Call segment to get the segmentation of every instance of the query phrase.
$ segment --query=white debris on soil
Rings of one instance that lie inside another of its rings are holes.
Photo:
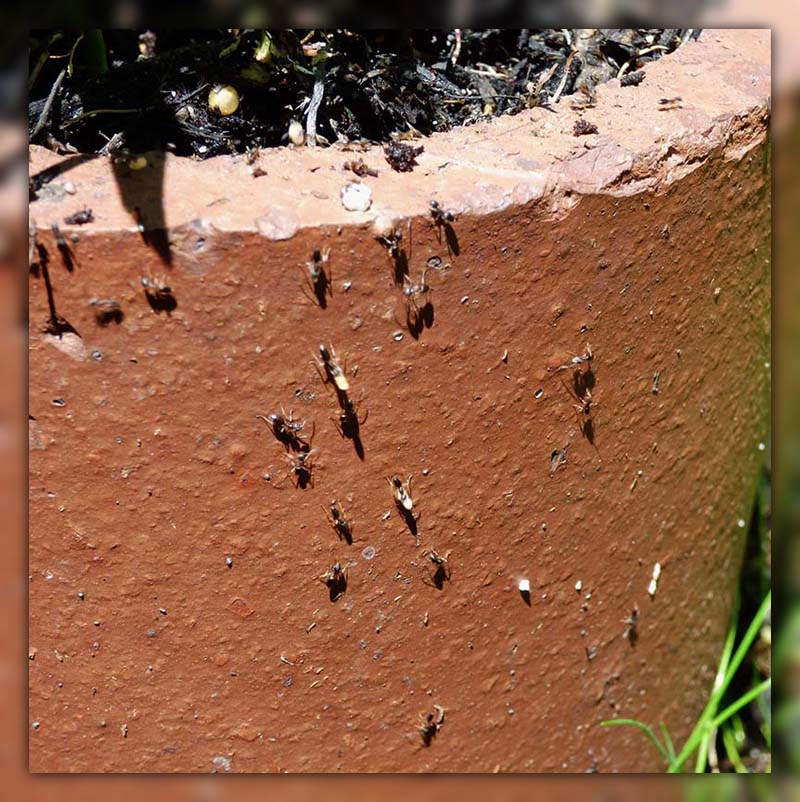
[[[350,211],[358,211],[365,212],[372,206],[372,193],[369,187],[362,183],[354,182],[346,185],[341,189],[341,198],[343,206]]]
[[[231,761],[227,757],[221,756],[216,756],[211,760],[215,767],[215,771],[224,770],[222,771],[229,772],[231,769]]]
[[[660,576],[661,570],[661,564],[658,562],[656,562],[653,568],[652,577],[648,587],[648,593],[651,597],[655,596],[657,589],[658,581]]]
[[[519,580],[518,584],[518,588],[520,593],[530,593],[531,588],[530,579],[524,578]]]

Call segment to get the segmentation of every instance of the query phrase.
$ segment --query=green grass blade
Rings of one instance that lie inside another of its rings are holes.
[[[660,722],[659,726],[669,758],[668,762],[671,764],[676,760],[676,755],[673,743],[666,725],[662,722]]]
[[[771,604],[771,590],[766,596],[752,620],[732,657],[728,660],[735,635],[737,615],[733,615],[711,698],[677,758],[667,770],[671,773],[679,771],[690,755],[699,748],[698,760],[696,766],[697,771],[704,771],[708,750],[709,740],[715,727],[714,721],[719,704],[736,672],[759,632],[767,612]],[[728,716],[737,711],[742,705],[735,706],[739,700],[729,708]],[[753,689],[747,694],[748,698],[743,704],[759,695],[763,690],[751,696]]]
[[[767,678],[757,686],[751,689],[740,697],[716,716],[712,722],[711,726],[716,727],[725,721],[754,699],[759,696],[771,686],[771,678]]]
[[[747,769],[744,765],[739,754],[736,744],[736,737],[730,728],[724,727],[721,732],[723,744],[725,748],[726,754],[731,763],[734,767],[737,773],[748,773]]]
[[[666,763],[670,763],[670,758],[667,752],[649,726],[640,721],[632,719],[616,719],[614,720],[608,720],[601,722],[601,726],[607,727],[608,726],[631,725],[636,727],[643,731],[656,748]]]

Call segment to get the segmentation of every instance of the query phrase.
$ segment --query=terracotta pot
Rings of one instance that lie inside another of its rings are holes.
[[[365,153],[310,148],[262,153],[258,179],[242,157],[199,162],[151,154],[140,171],[31,149],[31,174],[58,166],[30,211],[49,261],[30,283],[30,725],[30,765],[33,771],[260,772],[289,771],[643,771],[660,769],[658,757],[638,730],[600,728],[604,718],[629,717],[667,725],[677,743],[684,740],[707,698],[731,610],[767,419],[769,370],[769,31],[712,31],[650,66],[640,87],[601,86],[596,107],[577,113],[565,97],[554,112],[541,109],[429,138],[412,174],[393,173],[377,148]],[[284,446],[259,416],[284,410],[303,420],[317,450],[308,488],[296,489]],[[320,342],[336,349],[359,412],[362,452],[337,430],[338,398],[314,368]],[[425,271],[430,304],[407,305],[388,251],[374,236],[395,220],[413,285]],[[369,212],[345,211],[339,191],[356,177],[342,165],[360,157],[380,175],[362,179],[373,194]],[[331,291],[322,309],[303,281],[313,249],[330,250]],[[400,516],[387,477],[412,477],[413,516]],[[323,509],[338,499],[352,525],[352,545],[337,537]],[[418,727],[441,707],[444,719],[426,747]],[[95,221],[79,228],[60,221],[83,206],[93,209]],[[323,576],[338,560],[348,581],[332,593]],[[69,271],[49,227],[58,221],[72,257]],[[428,211],[432,198],[456,218],[437,227]],[[428,549],[448,558],[437,589]],[[597,135],[573,135],[579,116],[597,125]],[[635,633],[626,621],[639,608]]]

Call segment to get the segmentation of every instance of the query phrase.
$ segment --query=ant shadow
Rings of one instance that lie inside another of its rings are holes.
[[[61,257],[62,262],[69,273],[74,272],[75,266],[75,259],[72,249],[59,230],[57,225],[53,224],[52,228],[56,243],[57,248]]]
[[[410,307],[407,308],[406,315],[406,328],[413,339],[418,340],[424,329],[430,329],[434,323],[435,317],[434,306],[429,299],[423,306],[415,311]]]
[[[327,295],[332,293],[332,285],[326,272],[323,269],[315,283],[314,281],[313,288],[314,296],[320,308],[324,310],[327,309],[328,303]]]
[[[118,305],[105,308],[101,308],[96,311],[95,318],[98,325],[103,328],[106,328],[113,323],[120,326],[124,319],[124,313]]]
[[[344,594],[347,588],[347,577],[342,573],[339,577],[330,577],[326,580],[326,584],[329,590],[329,599],[333,604]]]
[[[595,432],[593,419],[589,418],[583,424],[581,430],[583,435],[589,443],[593,446],[595,445]]]
[[[572,391],[579,402],[586,405],[584,410],[590,409],[591,399],[591,392],[596,383],[596,376],[590,367],[583,371],[578,368],[573,372],[572,381]],[[586,412],[586,419],[579,422],[579,428],[583,437],[595,448],[595,425],[590,413]],[[565,384],[568,390],[570,388]]]
[[[68,332],[80,337],[76,329],[64,318],[58,315],[55,303],[54,293],[49,271],[49,253],[43,244],[37,243],[36,247],[39,259],[38,263],[31,266],[30,271],[33,276],[38,278],[40,274],[45,284],[49,314],[49,320],[44,330],[45,334],[61,337]]]
[[[578,369],[574,372],[573,379],[573,386],[576,394],[580,399],[585,396],[587,391],[591,391],[595,388],[596,379],[595,375],[591,368],[587,368],[584,372]]]
[[[408,255],[405,249],[399,250],[393,260],[394,270],[394,281],[396,286],[402,287],[410,274],[409,261]]]
[[[398,504],[397,507],[400,514],[410,532],[417,542],[419,541],[418,534],[418,523],[412,511],[406,509]]]
[[[450,581],[451,577],[451,572],[445,565],[441,564],[436,566],[436,568],[431,577],[431,584],[438,590],[443,590],[445,583]]]
[[[361,420],[359,420],[357,408],[349,398],[347,391],[334,387],[341,411],[338,418],[334,418],[339,432],[342,437],[352,442],[356,453],[362,462],[365,458],[365,452],[360,432],[360,425],[367,420],[367,415]]]
[[[446,222],[443,225],[445,238],[449,252],[455,256],[459,256],[460,252],[460,248],[457,236],[453,227],[450,223]]]
[[[149,292],[145,290],[146,298],[151,309],[158,314],[166,312],[168,316],[177,308],[178,304],[177,300],[171,292]]]

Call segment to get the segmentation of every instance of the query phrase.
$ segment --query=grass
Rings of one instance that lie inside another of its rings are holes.
[[[738,598],[726,638],[710,699],[683,747],[677,754],[666,726],[662,722],[659,726],[662,741],[648,724],[634,719],[618,719],[603,721],[601,726],[633,726],[642,730],[664,760],[667,773],[678,773],[683,771],[686,763],[695,754],[694,772],[702,773],[707,770],[710,750],[715,748],[715,741],[719,731],[725,752],[736,771],[748,772],[739,752],[739,745],[745,741],[742,721],[738,714],[751,702],[762,697],[771,686],[771,677],[755,684],[721,709],[738,671],[760,632],[771,605],[771,591],[769,591],[751,620],[742,638],[734,649],[739,620],[738,611]],[[769,750],[771,746],[770,729],[766,726],[762,731]]]

